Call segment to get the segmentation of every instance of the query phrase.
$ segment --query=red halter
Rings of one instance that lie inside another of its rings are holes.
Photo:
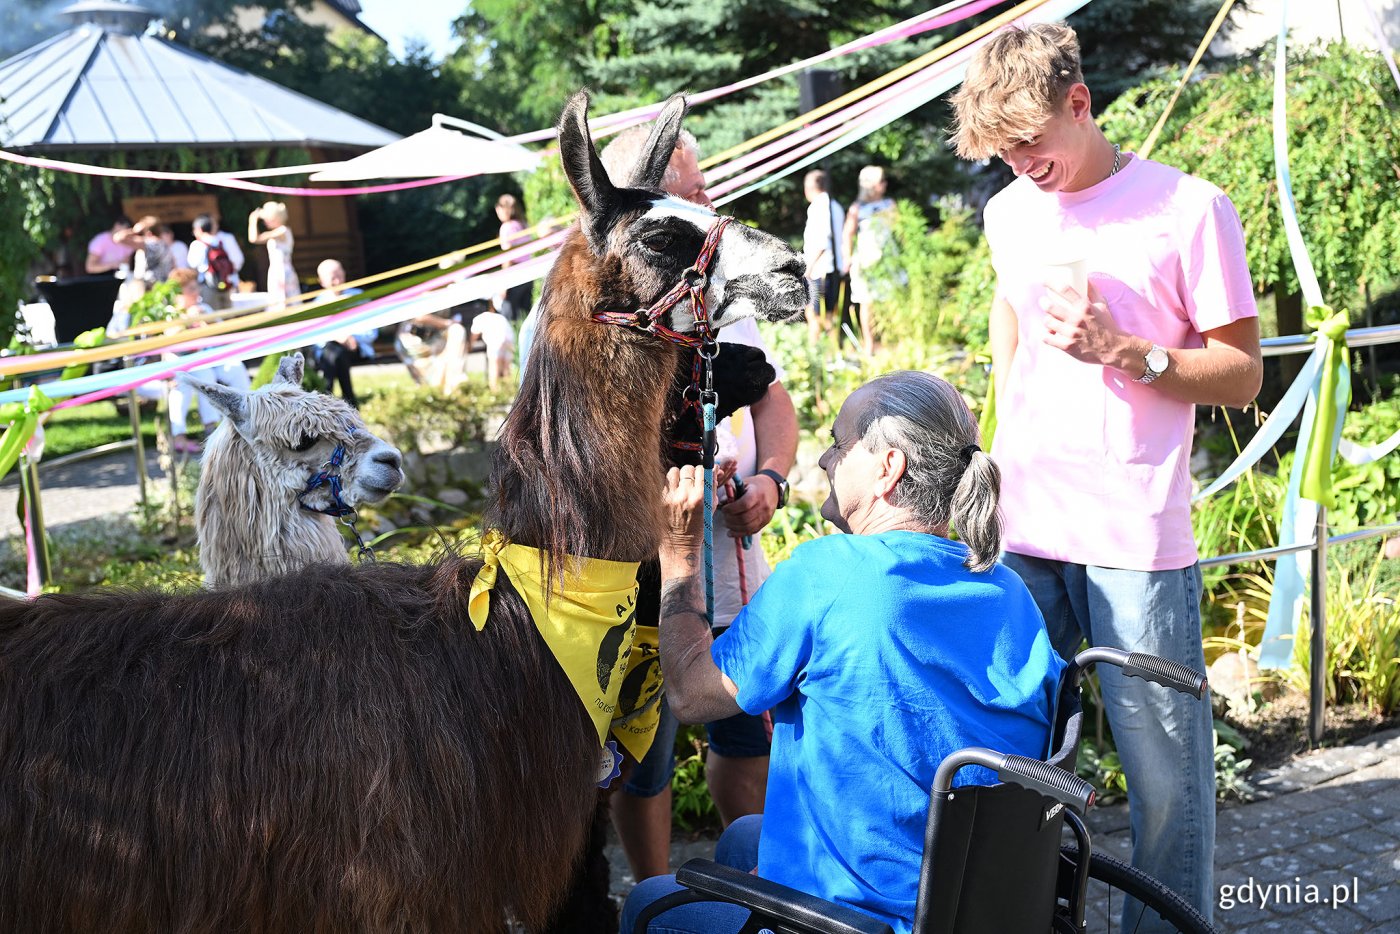
[[[722,233],[733,218],[720,216],[709,230],[695,262],[685,270],[676,285],[650,307],[633,312],[598,312],[591,315],[594,321],[628,327],[653,333],[668,341],[698,350],[714,343],[704,296],[708,283],[708,273],[717,252]],[[661,318],[688,296],[696,322],[696,335],[689,335],[674,331],[661,323]]]

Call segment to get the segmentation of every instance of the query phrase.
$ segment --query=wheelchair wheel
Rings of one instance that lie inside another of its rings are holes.
[[[1114,934],[1131,934],[1150,919],[1160,918],[1182,934],[1218,934],[1217,930],[1185,899],[1150,876],[1114,858],[1098,852],[1090,854],[1088,903],[1091,907],[1106,900],[1108,930]],[[1124,925],[1121,915],[1125,896],[1138,900],[1141,912]],[[1081,856],[1075,846],[1067,846],[1062,849],[1063,856],[1077,864]]]

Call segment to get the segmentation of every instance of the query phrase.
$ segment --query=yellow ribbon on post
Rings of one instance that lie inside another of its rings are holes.
[[[469,617],[479,632],[487,625],[491,594],[503,570],[526,603],[535,626],[566,675],[597,730],[600,746],[611,729],[627,750],[640,758],[649,746],[659,715],[660,665],[633,666],[634,656],[641,660],[647,656],[646,645],[638,645],[636,617],[637,563],[570,557],[559,587],[550,592],[548,556],[533,548],[510,543],[498,532],[489,532],[482,542],[483,565],[469,593]],[[652,635],[650,658],[655,659],[655,639]],[[656,682],[650,694],[644,689]]]
[[[1306,323],[1317,329],[1316,339],[1329,342],[1319,379],[1316,414],[1304,457],[1304,466],[1299,489],[1302,496],[1329,509],[1334,506],[1332,465],[1340,417],[1350,400],[1350,380],[1346,335],[1350,322],[1346,311],[1334,312],[1328,306],[1310,306],[1306,315]]]

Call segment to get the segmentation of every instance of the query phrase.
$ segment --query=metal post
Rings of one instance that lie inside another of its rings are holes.
[[[137,392],[134,388],[128,395],[129,414],[132,428],[136,463],[136,473],[138,481],[140,502],[144,508],[148,506],[148,495],[147,490],[148,480],[143,438],[141,428],[141,421],[139,399]]]
[[[1325,698],[1328,675],[1326,653],[1326,591],[1327,587],[1326,566],[1328,539],[1325,507],[1319,505],[1317,511],[1316,536],[1312,559],[1310,619],[1310,705],[1308,730],[1310,745],[1316,748],[1322,740],[1325,723]]]

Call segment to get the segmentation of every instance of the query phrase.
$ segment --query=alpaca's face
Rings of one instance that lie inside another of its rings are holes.
[[[805,267],[799,255],[779,239],[738,222],[731,222],[721,235],[718,250],[709,267],[705,300],[713,329],[749,317],[778,321],[789,321],[804,313],[807,302]],[[643,207],[631,212],[631,219],[618,224],[608,236],[608,247],[621,257],[623,271],[643,307],[649,306],[666,294],[697,259],[709,231],[720,217],[707,207],[675,197],[650,195]],[[696,319],[689,301],[682,301],[669,312],[664,324],[682,334],[696,331]]]
[[[302,492],[313,475],[328,467],[338,445],[344,448],[344,457],[339,470],[343,501],[350,507],[382,501],[403,483],[402,456],[398,449],[370,433],[356,410],[341,400],[282,383],[274,383],[249,395],[247,423],[233,427],[250,444],[256,458],[283,481],[283,487],[292,497]],[[321,509],[333,505],[329,487],[323,484],[305,497],[306,506]]]

